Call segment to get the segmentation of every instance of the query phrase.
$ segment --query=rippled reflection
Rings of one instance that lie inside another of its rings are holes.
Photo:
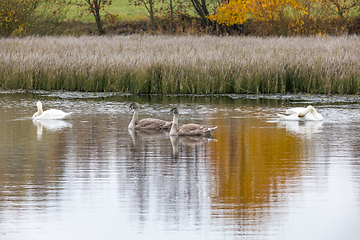
[[[301,137],[305,137],[310,138],[315,135],[321,132],[322,130],[323,121],[280,121],[278,122],[279,126],[285,126],[286,130]]]
[[[181,152],[185,147],[206,147],[206,144],[211,141],[216,141],[216,140],[212,135],[204,137],[205,136],[171,136],[169,137],[170,139],[173,151],[173,156],[177,158],[178,158],[180,153],[179,151],[179,147]]]
[[[72,124],[66,121],[60,120],[33,120],[33,124],[37,127],[37,134],[38,140],[41,140],[43,134],[44,128],[49,131],[57,131],[63,129],[63,128],[72,127]]]
[[[184,238],[219,239],[335,239],[339,238],[354,239],[359,236],[360,210],[359,125],[358,120],[360,107],[356,103],[325,105],[318,108],[325,118],[324,122],[294,122],[278,121],[276,114],[294,103],[277,100],[245,99],[230,97],[145,97],[103,95],[86,97],[69,94],[51,96],[39,94],[0,94],[1,103],[0,110],[0,239],[11,239],[92,239],[120,237],[126,239],[180,239]],[[166,119],[168,110],[175,105],[182,109],[181,123],[196,123],[219,126],[211,138],[171,136],[166,132],[129,130],[127,126],[132,116],[126,113],[129,103],[134,101],[141,103],[142,109],[138,118],[152,117]],[[75,112],[68,121],[33,121],[31,117],[37,99],[46,98],[47,106]],[[353,117],[345,119],[344,115]]]

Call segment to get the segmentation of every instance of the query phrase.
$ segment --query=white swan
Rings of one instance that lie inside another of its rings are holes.
[[[323,120],[323,116],[319,113],[317,112],[315,108],[309,105],[305,108],[303,107],[299,107],[293,108],[286,110],[286,114],[288,115],[277,114],[280,118],[280,120],[289,121],[321,121]]]
[[[32,118],[35,119],[40,119],[44,120],[47,119],[54,120],[61,119],[65,119],[69,117],[70,113],[67,113],[60,110],[54,109],[50,109],[45,111],[44,112],[42,108],[42,104],[39,100],[37,103],[37,112],[33,114]]]
[[[170,134],[170,136],[201,136],[199,135],[207,136],[211,135],[211,133],[218,127],[216,126],[212,128],[211,128],[207,126],[195,124],[187,124],[180,127],[178,127],[178,122],[179,114],[178,110],[176,107],[172,108],[168,114],[169,115],[174,114],[173,119],[173,123],[171,127]]]

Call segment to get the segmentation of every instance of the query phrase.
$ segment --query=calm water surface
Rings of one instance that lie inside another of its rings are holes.
[[[185,239],[360,239],[360,106],[357,99],[336,97],[290,97],[281,99],[274,97],[223,96],[201,97],[120,96],[101,94],[58,93],[3,93],[0,97],[0,239]],[[191,122],[219,126],[213,135],[214,139],[170,137],[165,133],[133,132],[126,129],[133,113],[127,113],[128,106],[134,101],[140,104],[140,118],[153,117],[172,120],[165,115],[174,105],[180,109],[180,125]],[[314,105],[325,118],[324,122],[279,122],[276,114],[290,107],[309,105]],[[51,121],[35,122],[30,118],[36,110],[36,100],[42,100],[46,108],[56,108],[73,113],[68,121]]]

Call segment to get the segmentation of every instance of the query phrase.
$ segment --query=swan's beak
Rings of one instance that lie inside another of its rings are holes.
[[[172,114],[173,112],[171,109],[170,112],[166,115],[168,116]]]
[[[126,111],[129,112],[133,109],[131,108],[130,108]]]

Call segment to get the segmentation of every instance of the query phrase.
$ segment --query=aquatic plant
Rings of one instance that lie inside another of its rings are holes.
[[[334,94],[358,94],[360,89],[360,38],[356,36],[330,37],[301,37],[277,38],[194,36],[135,36],[71,37],[32,37],[0,39],[0,89],[55,90],[80,91],[102,91],[151,94],[178,94],[257,93],[311,93]]]

